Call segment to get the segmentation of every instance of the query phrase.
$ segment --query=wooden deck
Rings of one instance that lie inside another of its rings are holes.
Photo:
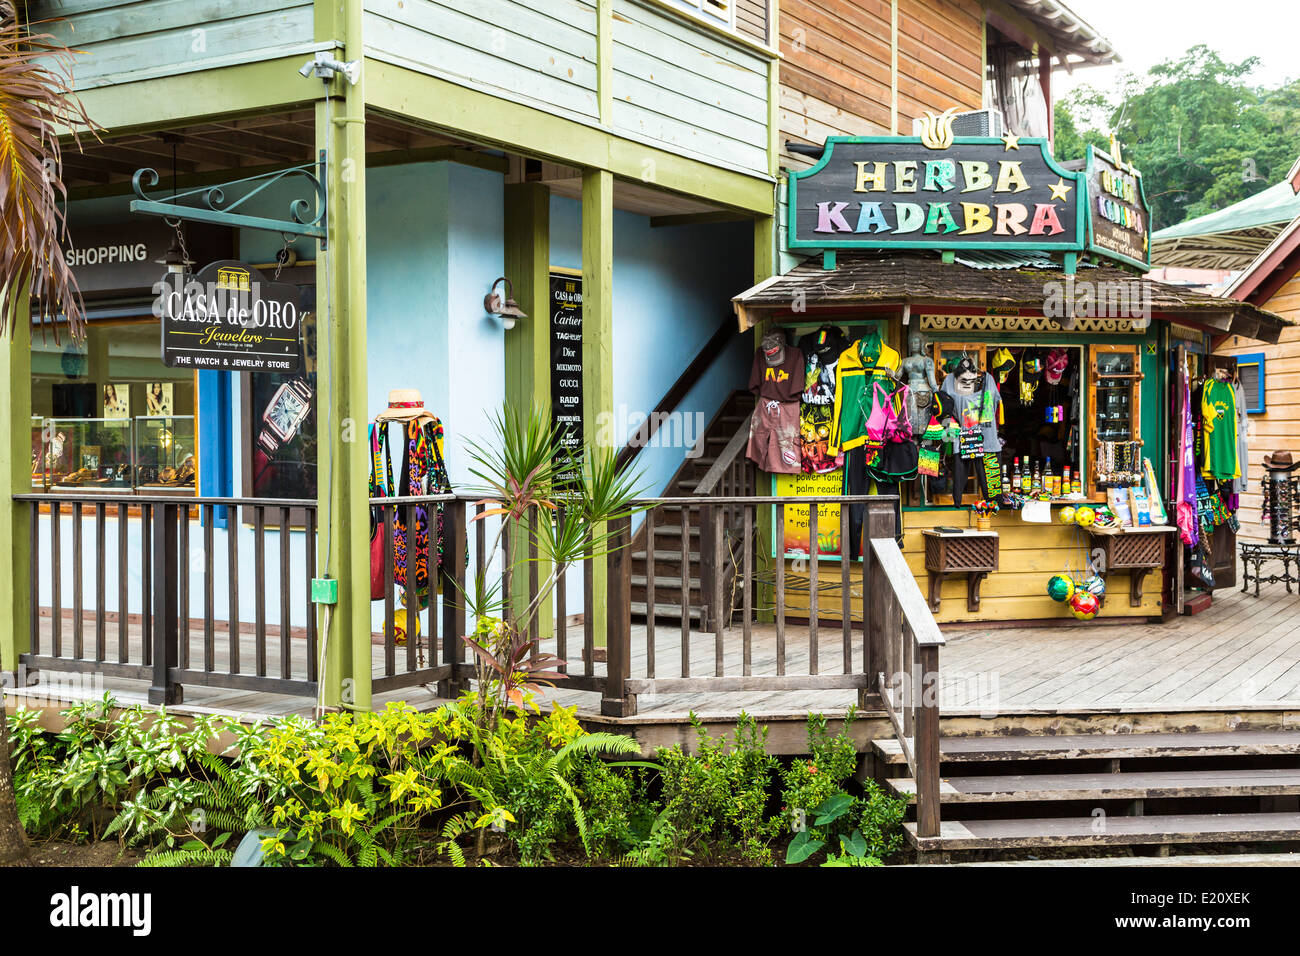
[[[1258,599],[1235,590],[1218,592],[1211,610],[1164,624],[1107,624],[1104,615],[1093,622],[1069,626],[1006,628],[945,626],[948,643],[940,653],[940,706],[944,716],[990,717],[1011,714],[1285,710],[1300,709],[1300,597],[1275,584],[1265,588]],[[683,722],[690,711],[710,719],[732,718],[742,710],[755,716],[801,718],[811,710],[832,714],[854,704],[856,691],[641,694],[635,721]],[[312,712],[311,699],[190,685],[185,688],[184,710],[267,715]],[[80,698],[112,691],[122,703],[145,702],[147,682],[97,676],[69,685],[56,699]],[[662,621],[656,629],[655,652],[660,679],[679,675],[680,629]],[[842,645],[838,624],[822,625],[819,666],[822,674],[842,672]],[[807,628],[791,626],[787,630],[787,674],[808,673]],[[772,674],[775,638],[771,627],[754,626],[753,673]],[[714,634],[692,632],[692,675],[714,674]],[[588,713],[599,713],[598,695],[561,686],[545,696]],[[402,698],[422,709],[439,703],[429,688],[413,687],[376,696],[376,706]],[[647,678],[645,625],[633,627],[632,678]],[[726,675],[741,674],[741,631],[726,633]],[[853,632],[853,661],[861,667],[861,631]],[[294,640],[293,671],[302,674],[301,641]],[[268,647],[269,673],[278,673],[278,647]],[[382,673],[383,647],[373,650],[376,675]],[[582,662],[573,660],[570,672],[582,673]],[[131,628],[132,645],[139,641],[138,628]],[[243,660],[253,660],[244,639]],[[218,664],[225,657],[218,641]]]

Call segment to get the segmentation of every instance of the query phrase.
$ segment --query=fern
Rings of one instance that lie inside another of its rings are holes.
[[[233,852],[225,849],[209,849],[205,850],[189,849],[179,849],[150,854],[137,863],[137,867],[176,867],[229,865],[233,857]]]
[[[318,842],[313,847],[313,851],[320,853],[336,863],[341,867],[348,868],[352,868],[354,865],[351,859],[342,850],[330,843]]]

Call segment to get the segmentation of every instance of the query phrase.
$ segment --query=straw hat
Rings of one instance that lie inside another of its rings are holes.
[[[411,420],[426,414],[424,403],[420,392],[416,389],[394,389],[389,391],[388,400],[388,407],[380,414],[385,420]]]

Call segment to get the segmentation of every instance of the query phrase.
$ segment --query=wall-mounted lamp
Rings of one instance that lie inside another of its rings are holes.
[[[518,319],[526,319],[527,315],[521,310],[513,297],[513,285],[504,275],[493,282],[490,292],[485,296],[484,303],[485,311],[490,315],[501,316],[504,329],[508,330],[514,327]],[[495,290],[501,283],[505,284],[505,300]]]

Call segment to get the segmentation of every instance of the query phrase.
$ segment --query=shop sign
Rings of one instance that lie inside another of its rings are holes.
[[[207,266],[191,277],[171,273],[154,284],[154,315],[161,319],[163,364],[171,367],[285,374],[299,371],[302,363],[302,329],[298,288],[291,284],[268,281],[259,270],[243,262],[222,259]]]
[[[1150,208],[1146,200],[1141,173],[1131,165],[1123,162],[1117,143],[1112,138],[1112,154],[1089,145],[1086,160],[1086,177],[1089,200],[1087,219],[1087,244],[1089,251],[1146,270],[1150,268]]]
[[[843,494],[844,473],[841,468],[821,474],[778,474],[773,476],[774,494],[779,497],[829,497]],[[807,560],[811,553],[811,528],[809,505],[787,505],[784,510],[785,538],[785,557],[790,560]],[[842,554],[840,505],[824,505],[818,507],[818,555],[822,558],[837,558]]]
[[[158,276],[159,266],[176,232],[162,222],[133,220],[109,225],[82,227],[71,221],[64,242],[64,256],[83,294],[136,290],[142,293],[153,285]],[[202,230],[192,229],[188,237],[191,255],[217,258],[229,253],[229,237],[226,230]]]
[[[561,449],[573,454],[580,452],[583,442],[583,362],[582,279],[580,275],[556,272],[549,275],[550,327],[550,365],[553,426],[561,431]],[[580,474],[565,472],[557,476],[562,485],[580,481]]]
[[[923,136],[915,137],[828,137],[821,160],[808,170],[790,172],[788,192],[788,247],[813,249],[993,249],[1027,251],[1081,251],[1084,247],[1083,175],[1063,169],[1051,157],[1045,139],[1008,136],[1000,138],[952,136],[950,115],[930,117]]]

